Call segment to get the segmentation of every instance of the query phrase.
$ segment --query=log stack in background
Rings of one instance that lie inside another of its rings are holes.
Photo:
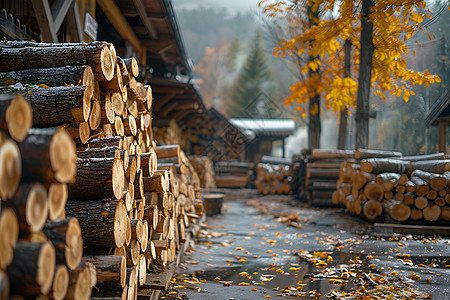
[[[450,165],[450,160],[446,160],[443,153],[404,157],[399,156],[395,157],[387,154],[385,158],[365,158],[361,160],[359,165],[348,162],[342,164],[338,188],[333,194],[333,203],[342,203],[351,214],[360,215],[369,220],[386,220],[392,222],[401,222],[409,224],[433,224],[437,222],[444,223],[450,221]]]
[[[256,167],[256,176],[255,185],[259,193],[266,195],[283,194],[292,194],[291,186],[292,182],[292,176],[293,174],[291,166],[286,164],[279,164],[259,163]]]
[[[7,245],[0,245],[1,252],[9,254],[2,263],[2,271],[8,264],[8,276],[3,271],[1,279],[10,277],[12,292],[27,295],[51,294],[54,298],[62,299],[65,286],[69,299],[84,299],[93,296],[137,299],[139,286],[150,288],[146,283],[148,278],[164,270],[169,263],[174,261],[178,250],[186,239],[187,228],[198,220],[203,211],[200,193],[200,179],[178,145],[157,147],[152,139],[151,118],[152,95],[150,87],[137,82],[139,69],[135,58],[117,58],[113,45],[104,42],[67,44],[50,44],[22,41],[0,43],[0,60],[8,62],[0,66],[0,84],[2,93],[20,92],[31,105],[33,124],[40,127],[59,126],[59,128],[42,128],[30,130],[27,137],[14,122],[28,123],[21,119],[10,121],[11,109],[5,108],[5,117],[1,127],[6,133],[2,135],[0,151],[5,162],[0,180],[0,196],[5,200],[15,196],[19,199],[4,201],[0,224],[15,224],[13,220],[18,219],[16,230],[12,229]],[[19,232],[28,243],[17,242],[14,232]],[[82,249],[68,251],[68,243],[72,242]],[[16,269],[31,271],[19,281],[20,273]],[[15,268],[15,258],[26,265]],[[19,147],[8,136],[19,138]],[[31,273],[42,266],[46,269],[39,273]],[[42,231],[47,215],[51,220]],[[21,172],[23,184],[18,186]],[[58,295],[52,294],[51,284]],[[23,259],[25,255],[33,259]]]
[[[240,162],[230,161],[232,162],[224,161],[220,161],[215,163],[214,167],[215,169],[216,186],[219,188],[241,188],[248,187],[251,183],[253,175],[254,164],[247,162]]]
[[[214,169],[214,165],[211,159],[206,156],[202,156],[192,155],[194,156],[189,156],[189,160],[196,171],[199,177],[202,188],[211,189],[215,188],[216,186],[215,174]]]

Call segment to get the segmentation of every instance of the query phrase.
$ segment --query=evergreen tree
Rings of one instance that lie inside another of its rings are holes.
[[[230,89],[230,102],[228,106],[227,112],[230,117],[248,117],[244,109],[250,104],[256,100],[261,93],[269,94],[271,82],[269,81],[272,77],[271,72],[267,60],[265,50],[263,43],[263,36],[261,31],[258,31],[252,41],[247,59],[234,84]]]

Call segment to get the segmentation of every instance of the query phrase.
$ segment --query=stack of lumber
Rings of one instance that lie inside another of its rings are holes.
[[[48,190],[48,208],[50,220],[68,217],[66,227],[76,222],[86,257],[73,250],[70,254],[80,256],[81,264],[75,268],[68,266],[68,295],[74,299],[88,299],[92,295],[96,297],[120,297],[124,299],[137,299],[138,287],[154,289],[154,282],[169,263],[174,261],[178,250],[186,239],[187,227],[195,223],[202,211],[199,180],[192,166],[188,167],[177,146],[178,156],[169,155],[171,146],[157,147],[152,139],[150,110],[152,105],[151,88],[136,81],[139,69],[135,58],[117,58],[113,45],[104,42],[68,44],[49,44],[22,41],[0,43],[0,59],[5,63],[0,66],[0,83],[8,85],[0,89],[3,93],[20,92],[33,108],[32,122],[39,127],[60,126],[59,129],[31,129],[20,150],[23,158],[22,180],[43,182]],[[42,204],[36,203],[38,211],[23,205],[17,208],[24,218],[36,219],[41,216]],[[22,189],[22,202],[29,198],[31,187]],[[4,177],[0,182],[5,186],[16,184],[13,179]],[[49,230],[59,230],[67,236],[69,232],[49,223]],[[9,143],[5,155],[11,162],[11,147]],[[24,276],[23,280],[44,280],[39,277]],[[55,248],[70,250],[62,241]],[[9,162],[6,166],[13,172],[13,163]],[[88,281],[86,275],[86,266],[90,266]],[[32,238],[39,240],[35,228]],[[15,194],[7,188],[4,195]],[[60,265],[58,250],[55,261]],[[49,288],[38,292],[49,293]],[[162,157],[160,165],[156,155]],[[34,191],[32,198],[40,196]],[[55,196],[49,197],[53,188]],[[25,234],[31,230],[24,227]],[[25,122],[20,117],[17,122]]]
[[[189,156],[189,160],[199,176],[200,182],[202,188],[211,189],[215,188],[216,186],[215,178],[214,165],[211,159],[206,156],[202,156],[192,155],[194,156]]]
[[[182,139],[183,135],[182,131],[174,119],[157,119],[153,121],[153,137],[156,142],[161,145],[170,145],[179,144],[183,150],[185,149],[186,143],[186,139]]]
[[[187,125],[190,133],[189,138],[193,154],[198,155],[205,155],[209,157],[214,161],[224,161],[239,160],[248,138],[241,133],[241,131],[232,125],[224,118],[220,116],[218,112],[211,110],[207,113],[198,115],[190,120]]]
[[[381,154],[376,158],[361,159],[360,164],[343,163],[341,169],[341,176],[339,180],[338,188],[333,194],[333,202],[344,204],[347,211],[353,214],[362,216],[370,220],[382,219],[382,215],[389,220],[413,224],[423,223],[444,222],[450,220],[450,160],[446,160],[444,153],[404,157],[394,157],[385,152],[385,158],[380,158]]]
[[[255,185],[259,193],[266,195],[281,194],[292,194],[291,186],[293,173],[290,165],[284,164],[279,164],[259,163],[256,167],[256,176]]]
[[[0,188],[1,207],[0,214],[0,299],[9,299],[10,295],[14,298],[19,296],[27,298],[49,297],[53,299],[88,299],[96,279],[96,269],[92,264],[82,262],[83,244],[79,222],[76,218],[66,218],[65,207],[67,199],[67,184],[75,179],[76,171],[75,144],[66,130],[57,127],[45,128],[31,128],[33,117],[38,111],[33,112],[30,105],[21,94],[1,94],[0,99]]]
[[[230,162],[226,161],[215,162],[216,186],[219,188],[241,188],[246,187],[250,184],[253,172],[254,167],[254,163],[244,162],[238,162],[234,161]]]

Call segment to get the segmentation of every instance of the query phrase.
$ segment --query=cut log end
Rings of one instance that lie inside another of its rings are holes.
[[[78,134],[80,139],[83,144],[86,144],[90,136],[90,130],[89,123],[87,122],[81,122],[79,125],[78,130]]]
[[[1,213],[0,218],[0,231],[2,235],[2,242],[0,245],[0,269],[5,269],[11,262],[13,258],[13,252],[12,248],[16,245],[18,239],[19,233],[19,225],[18,220],[13,210],[9,208],[4,208]]]
[[[104,78],[108,81],[112,80],[114,76],[115,64],[115,58],[113,61],[113,55],[108,47],[104,47],[101,52],[100,56],[100,60],[101,68]]]
[[[123,192],[125,184],[125,176],[123,164],[121,159],[119,158],[115,158],[113,163],[112,170],[112,186],[114,195],[117,199],[121,199],[123,195]]]
[[[122,247],[125,243],[126,237],[126,232],[128,219],[127,214],[126,206],[124,202],[125,201],[119,201],[117,204],[115,211],[114,220],[114,238],[117,249],[118,248]]]
[[[426,208],[423,209],[423,218],[428,221],[436,221],[439,217],[441,214],[441,208],[438,206],[433,204],[431,204],[426,207]]]
[[[56,180],[62,183],[68,183],[74,180],[76,175],[76,148],[75,144],[73,140],[67,131],[63,129],[58,129],[52,138],[50,145],[50,159]]]
[[[127,268],[125,256],[122,256],[120,270],[120,280],[122,288],[126,287],[126,280]]]
[[[44,226],[47,219],[48,213],[48,198],[47,193],[44,187],[40,184],[37,183],[32,185],[29,192],[25,210],[26,220],[29,227],[30,232],[37,232],[41,231]]]
[[[101,121],[101,103],[99,100],[95,100],[97,101],[94,101],[89,118],[89,123],[90,127],[92,130],[96,130],[100,125]]]
[[[17,189],[21,178],[22,172],[22,162],[20,152],[18,147],[16,143],[8,139],[1,145],[0,150],[0,196],[4,201],[12,197]]]
[[[90,298],[91,294],[92,287],[91,286],[91,277],[89,268],[84,268],[84,270],[79,274],[74,288],[73,293],[70,298],[73,299],[87,300]]]
[[[65,237],[66,241],[65,255],[66,261],[67,266],[72,270],[76,269],[76,268],[81,260],[83,253],[83,243],[81,229],[78,220],[75,218],[71,218],[68,225],[66,235]]]
[[[15,140],[19,142],[23,141],[27,135],[27,131],[32,125],[32,111],[31,106],[25,99],[22,95],[17,95],[11,102],[6,111],[6,122],[8,127],[8,131],[11,137]]]
[[[68,193],[67,184],[54,183],[50,185],[48,193],[49,220],[54,221],[57,219],[62,219],[65,214],[65,207],[68,197]]]
[[[55,250],[53,246],[50,242],[45,242],[42,246],[39,253],[38,260],[38,270],[36,280],[39,285],[41,289],[42,294],[47,295],[52,287],[53,279],[55,268]]]
[[[52,288],[53,298],[56,300],[61,300],[65,298],[67,291],[69,283],[69,273],[67,267],[63,265],[58,265],[55,272],[54,277]]]

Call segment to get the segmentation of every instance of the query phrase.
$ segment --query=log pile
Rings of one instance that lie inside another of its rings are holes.
[[[18,90],[24,96],[18,96],[22,103],[30,103],[33,113],[28,121],[40,127],[59,126],[58,128],[40,128],[22,132],[16,123],[28,124],[27,120],[20,118],[9,121],[17,108],[9,109],[6,100],[0,129],[9,131],[2,136],[0,149],[5,161],[0,180],[0,195],[3,199],[1,224],[14,224],[8,245],[0,245],[1,252],[10,254],[0,269],[7,267],[13,293],[21,286],[25,296],[53,293],[49,296],[59,299],[65,287],[69,299],[88,299],[91,295],[102,297],[120,297],[124,299],[136,299],[140,287],[152,289],[151,279],[173,262],[186,237],[187,227],[196,223],[203,211],[200,193],[200,180],[195,170],[177,144],[157,147],[152,138],[151,121],[152,96],[150,87],[136,81],[139,69],[135,58],[118,58],[112,44],[102,42],[73,44],[49,44],[22,41],[0,43],[0,60],[9,62],[0,66],[0,82],[9,84],[0,90],[8,95]],[[31,271],[19,282],[20,272],[9,272],[18,268],[27,268]],[[34,264],[14,268],[14,257]],[[38,266],[46,266],[36,277],[32,270]],[[82,252],[70,249],[68,243],[75,242]],[[16,231],[26,239],[27,243],[17,242]],[[35,260],[23,259],[25,254]],[[48,214],[51,221],[44,225]],[[17,147],[11,137],[20,142]],[[21,173],[24,184],[19,184]]]
[[[79,222],[76,218],[66,217],[65,205],[67,200],[67,184],[75,179],[76,169],[75,144],[66,130],[58,127],[44,128],[31,128],[33,117],[36,112],[21,94],[1,94],[0,99],[1,114],[0,119],[1,126],[0,139],[0,156],[1,176],[0,195],[2,202],[0,214],[0,299],[19,296],[29,298],[49,297],[53,299],[89,299],[96,278],[94,265],[82,262],[83,244]]]
[[[279,164],[259,163],[256,167],[256,176],[255,185],[259,193],[264,195],[283,194],[292,194],[291,186],[292,182],[292,176],[293,174],[291,166],[286,164]]]
[[[242,188],[247,187],[250,185],[253,175],[254,163],[231,161],[233,162],[224,161],[220,161],[215,163],[216,185],[219,188]]]
[[[194,156],[189,156],[189,160],[196,171],[199,177],[202,188],[211,189],[215,188],[216,186],[215,174],[214,169],[214,165],[211,159],[206,156],[200,156],[192,155]]]
[[[182,131],[174,119],[157,119],[153,121],[153,127],[152,125],[153,133],[153,137],[155,141],[159,144],[164,145],[170,145],[179,144],[182,149],[186,149],[186,139],[185,139]]]
[[[186,124],[190,133],[189,140],[193,154],[198,155],[202,155],[210,157],[214,161],[224,161],[239,160],[242,152],[249,140],[241,131],[230,123],[214,109],[210,109],[207,113],[199,115],[193,118]]]
[[[444,222],[450,221],[450,160],[446,160],[443,153],[437,154],[402,157],[394,157],[390,156],[362,159],[358,165],[348,161],[342,164],[337,190],[333,194],[333,203],[340,203],[344,205],[349,213],[362,216],[370,221],[386,219],[410,224]]]

